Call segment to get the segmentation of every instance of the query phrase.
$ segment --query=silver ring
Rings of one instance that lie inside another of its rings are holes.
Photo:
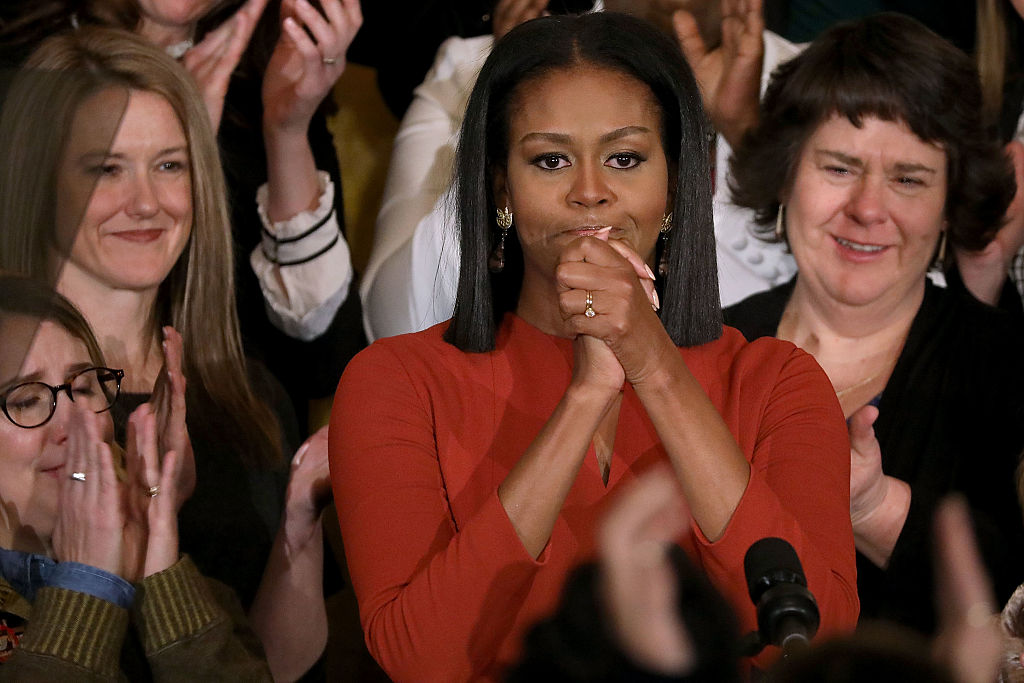
[[[75,481],[84,482],[86,481],[86,472],[72,472],[69,476],[70,479]]]
[[[322,60],[323,64],[328,65],[328,66],[336,64],[337,61],[336,58],[330,57],[323,57]]]
[[[148,488],[146,492],[148,497],[152,498],[158,495],[160,491],[160,487],[157,485]]]
[[[592,294],[590,290],[586,290],[586,298],[584,315],[589,318],[592,318],[596,316],[596,311],[592,308],[593,300]]]

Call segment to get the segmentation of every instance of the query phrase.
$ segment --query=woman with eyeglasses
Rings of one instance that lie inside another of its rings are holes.
[[[230,675],[246,680],[270,680],[269,668],[230,588],[204,579],[190,559],[179,556],[176,515],[181,454],[170,451],[158,457],[155,408],[146,403],[131,415],[126,452],[115,445],[109,408],[116,402],[123,371],[107,368],[88,323],[66,299],[27,279],[0,275],[0,343],[6,351],[0,357],[0,531],[0,680],[80,680],[84,677],[170,681]],[[170,335],[167,372],[180,376],[180,338]],[[137,635],[127,637],[130,622]]]
[[[183,335],[183,376],[189,381],[186,400],[168,403],[158,424],[162,448],[184,454],[183,504],[178,517],[182,545],[203,572],[235,589],[264,640],[275,676],[298,677],[319,657],[326,641],[326,616],[322,595],[323,549],[319,515],[328,496],[325,436],[314,436],[289,468],[282,455],[298,443],[294,416],[283,390],[262,366],[247,361],[242,349],[235,306],[233,253],[223,177],[207,110],[190,76],[158,47],[129,32],[83,26],[79,31],[51,37],[38,48],[14,82],[0,121],[0,170],[0,267],[50,281],[84,313],[110,362],[125,371],[120,422],[134,406],[148,401],[161,384],[166,327],[172,326]]]

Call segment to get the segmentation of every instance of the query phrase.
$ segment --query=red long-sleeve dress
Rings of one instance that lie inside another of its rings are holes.
[[[510,313],[500,327],[494,352],[467,354],[441,340],[445,324],[414,334],[380,340],[352,360],[337,390],[330,427],[331,474],[348,564],[370,652],[395,681],[496,680],[517,655],[522,635],[537,619],[553,611],[568,570],[594,555],[594,529],[608,500],[639,473],[668,456],[632,387],[624,390],[608,483],[604,485],[592,447],[563,507],[546,548],[535,561],[523,547],[498,498],[497,488],[542,428],[569,385],[573,359],[572,340],[549,336]],[[710,543],[695,525],[680,543],[736,608],[744,631],[756,629],[755,611],[746,593],[742,557],[753,542],[768,535],[786,538],[797,551],[821,611],[822,631],[853,629],[858,613],[854,543],[849,515],[849,445],[845,424],[832,387],[812,357],[786,342],[768,338],[748,345],[738,332],[727,327],[719,341],[679,351],[722,416],[752,467],[748,486],[722,537]]]

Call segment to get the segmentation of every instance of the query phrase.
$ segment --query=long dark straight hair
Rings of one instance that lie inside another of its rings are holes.
[[[662,323],[677,346],[701,345],[720,337],[722,327],[712,218],[709,152],[710,127],[703,110],[698,87],[676,43],[647,22],[621,14],[596,13],[579,16],[546,17],[519,25],[497,43],[484,65],[469,100],[456,159],[456,201],[461,249],[460,276],[453,319],[444,340],[465,351],[482,352],[494,349],[496,328],[504,314],[516,307],[523,276],[523,256],[517,240],[511,231],[505,242],[505,268],[499,275],[488,272],[487,257],[497,240],[492,182],[492,170],[507,163],[508,121],[514,98],[533,80],[553,71],[591,65],[623,73],[649,86],[661,111],[663,147],[675,180],[672,229],[661,249],[667,249],[668,276],[658,281]]]

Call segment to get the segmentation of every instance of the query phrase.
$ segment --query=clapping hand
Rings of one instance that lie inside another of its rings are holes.
[[[89,565],[133,581],[135,560],[124,557],[126,512],[121,494],[121,486],[116,474],[111,446],[101,439],[101,422],[110,418],[70,404],[67,408],[72,411],[68,423],[66,445],[67,457],[58,497],[57,517],[52,538],[54,559],[62,562],[69,561]]]
[[[331,488],[327,449],[328,427],[324,426],[312,435],[298,450],[292,460],[291,469],[286,495],[286,546],[289,553],[297,552],[309,538],[315,526],[319,524],[321,513],[331,499]]]
[[[601,599],[609,613],[618,640],[631,659],[649,670],[670,675],[686,674],[694,667],[696,658],[687,630],[677,610],[679,587],[675,569],[669,561],[666,549],[687,530],[690,518],[677,482],[668,467],[657,467],[639,477],[621,496],[609,511],[601,525],[598,538],[601,563]]]
[[[935,515],[935,564],[937,607],[940,625],[939,634],[934,644],[935,655],[955,676],[960,683],[988,683],[997,679],[1003,643],[998,624],[992,588],[975,541],[968,508],[962,499],[954,498],[942,501]]]
[[[362,15],[358,0],[321,0],[322,12],[317,10],[308,0],[283,0],[281,8],[282,33],[267,67],[263,82],[264,128],[271,128],[279,131],[305,135],[310,121],[317,108],[345,69],[345,54],[362,23]]]
[[[186,382],[183,372],[183,339],[173,327],[168,326],[163,328],[164,340],[162,346],[164,357],[164,364],[157,379],[150,402],[156,413],[159,452],[165,453],[172,451],[177,454],[180,462],[176,468],[180,477],[176,487],[176,505],[179,509],[192,493],[195,487],[196,477],[194,454],[186,424],[186,402],[185,398]]]
[[[689,12],[678,10],[673,17],[673,25],[682,50],[700,86],[705,105],[714,126],[734,149],[745,132],[758,121],[760,79],[764,54],[762,0],[722,0],[722,44],[714,49],[708,49],[698,29],[697,22]]]
[[[182,62],[198,85],[209,113],[213,129],[217,131],[222,116],[224,103],[230,79],[247,47],[268,0],[249,0],[229,19],[205,36],[203,40],[184,54]]]

